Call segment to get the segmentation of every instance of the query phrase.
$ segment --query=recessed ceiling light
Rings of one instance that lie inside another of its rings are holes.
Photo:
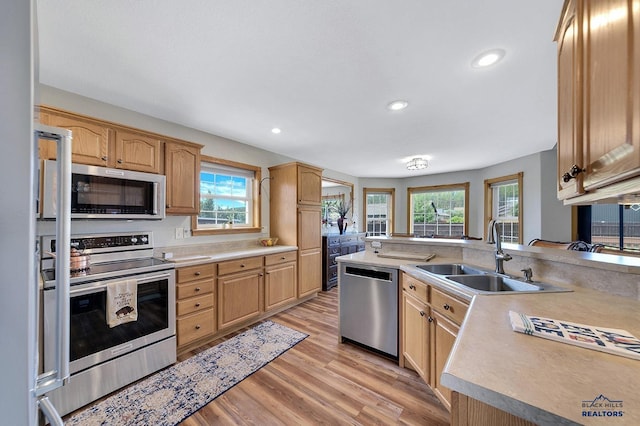
[[[472,67],[477,68],[482,68],[490,66],[496,63],[502,59],[505,55],[505,50],[501,49],[494,49],[489,51],[484,52],[476,57],[472,62]]]
[[[404,109],[408,106],[408,102],[403,100],[397,100],[388,104],[387,107],[390,110],[394,111],[398,111]]]
[[[276,127],[277,128],[273,128],[272,127],[271,132],[275,134],[279,134],[281,133],[281,129]]]

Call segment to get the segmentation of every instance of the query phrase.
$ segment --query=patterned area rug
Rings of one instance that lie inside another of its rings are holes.
[[[266,321],[230,339],[157,373],[77,414],[66,421],[64,425],[128,425],[175,425],[307,337],[308,335],[270,321]]]

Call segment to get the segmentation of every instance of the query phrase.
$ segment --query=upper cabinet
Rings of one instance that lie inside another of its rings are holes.
[[[640,170],[640,44],[633,38],[640,30],[640,0],[566,0],[556,34],[558,46],[558,197],[568,203],[587,203],[607,199],[616,199],[620,195],[640,192],[638,186]]]
[[[298,164],[298,204],[315,205],[321,205],[322,199],[322,170],[309,166]]]
[[[150,135],[130,131],[112,124],[93,119],[43,107],[40,107],[40,121],[44,124],[67,129],[72,131],[72,162],[76,163],[153,173],[160,173],[160,162],[161,140]],[[40,141],[39,146],[40,159],[56,159],[55,144],[47,141]]]
[[[166,200],[167,201],[166,210],[167,214],[197,214],[199,210],[199,184],[200,162],[200,147],[188,144],[175,142],[166,142],[165,147]]]

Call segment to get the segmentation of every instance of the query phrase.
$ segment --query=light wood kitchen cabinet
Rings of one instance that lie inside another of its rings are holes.
[[[191,215],[196,215],[199,211],[199,200],[200,146],[176,142],[165,142],[165,149],[166,201],[166,214]]]
[[[114,167],[156,174],[160,172],[160,160],[161,142],[159,139],[132,132],[117,129],[115,132],[115,153],[116,157]]]
[[[637,193],[637,178],[632,181],[627,180],[640,174],[640,45],[634,41],[634,35],[640,31],[640,0],[566,0],[556,34],[558,49],[558,196],[568,203],[591,202],[606,198],[613,198],[626,192]]]
[[[428,383],[430,382],[430,327],[429,320],[431,317],[428,305],[404,291],[402,301],[402,330],[401,341],[402,353],[405,363],[409,363],[418,374]]]
[[[302,298],[321,291],[322,283],[322,250],[321,227],[321,191],[322,169],[300,163],[294,162],[268,168],[270,172],[270,234],[278,237],[281,244],[298,246],[298,286],[297,297]]]
[[[265,277],[264,281],[265,303],[265,311],[268,311],[293,301],[297,299],[297,253],[296,251],[282,253],[265,256]]]
[[[218,266],[217,292],[218,296],[218,325],[220,329],[233,326],[259,316],[264,310],[264,287],[263,256],[220,262]]]
[[[40,107],[40,122],[47,125],[67,129],[72,131],[72,162],[76,163],[108,167],[110,166],[111,155],[110,150],[110,139],[112,131],[108,126],[96,121],[81,117],[77,117],[71,114],[59,112]],[[56,159],[56,145],[54,141],[39,141],[39,153],[41,159]]]
[[[451,390],[441,385],[440,379],[445,365],[448,358],[469,305],[466,301],[461,300],[430,284],[428,280],[419,280],[403,272],[401,276],[402,294],[401,349],[400,366],[404,367],[407,363],[428,383],[442,403],[451,411]]]
[[[211,335],[216,331],[215,276],[215,263],[204,264],[186,267],[176,269],[176,330],[178,350],[193,342],[197,341]]]

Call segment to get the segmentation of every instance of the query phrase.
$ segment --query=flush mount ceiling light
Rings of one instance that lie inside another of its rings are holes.
[[[279,134],[281,133],[281,129],[276,127],[277,128],[273,128],[272,127],[271,132],[275,134]]]
[[[403,100],[397,100],[392,102],[387,105],[387,109],[391,110],[392,111],[397,111],[405,109],[408,105],[408,102]]]
[[[490,66],[498,62],[504,57],[506,52],[502,49],[495,49],[488,51],[484,52],[477,56],[472,62],[472,67],[477,68],[482,68]]]
[[[408,162],[407,161],[406,168],[409,170],[418,170],[427,168],[429,165],[429,163],[427,159],[416,157],[418,158],[414,158]]]

